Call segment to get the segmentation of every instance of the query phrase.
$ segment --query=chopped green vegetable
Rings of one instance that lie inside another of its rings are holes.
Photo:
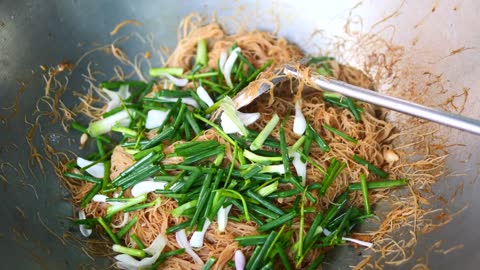
[[[113,216],[115,214],[129,207],[140,203],[145,201],[147,198],[147,194],[144,194],[137,197],[128,199],[122,204],[120,205],[111,205],[107,210],[107,212],[106,217],[109,218]]]
[[[359,143],[358,142],[357,140],[338,130],[332,127],[327,124],[323,124],[323,127],[326,129],[339,136],[346,140],[355,144]]]
[[[114,246],[113,244],[112,250],[115,252],[121,253],[129,255],[140,258],[144,258],[146,255],[145,251],[137,249],[127,247],[115,244]]]
[[[250,150],[254,151],[260,149],[265,141],[271,133],[280,120],[277,114],[274,114],[267,124],[258,135],[255,139],[250,146]]]
[[[195,65],[200,65],[198,66],[206,67],[208,63],[208,62],[207,41],[204,39],[202,39],[198,41],[196,55],[195,61]]]
[[[353,158],[353,160],[360,164],[365,166],[371,171],[377,175],[382,178],[387,178],[389,174],[380,169],[376,167],[372,164],[365,160],[359,156],[358,155],[354,155]]]
[[[364,202],[365,212],[367,215],[371,214],[370,206],[369,201],[368,194],[368,190],[366,177],[364,174],[360,174],[360,178],[361,190]]]
[[[370,189],[381,189],[397,187],[406,185],[407,181],[405,179],[402,179],[398,180],[391,180],[372,182],[368,182],[367,184],[367,188]],[[351,191],[356,191],[361,190],[361,184],[359,183],[351,183],[348,188]]]
[[[170,74],[170,75],[179,77],[182,76],[183,72],[183,68],[165,67],[160,67],[158,68],[152,68],[149,70],[149,74],[151,77],[155,77],[160,76],[164,74]]]

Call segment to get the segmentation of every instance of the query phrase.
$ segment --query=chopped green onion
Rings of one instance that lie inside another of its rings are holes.
[[[275,220],[269,222],[263,225],[258,227],[257,231],[262,232],[267,231],[282,225],[293,219],[297,214],[295,211],[292,211],[282,216]]]
[[[148,203],[131,206],[123,210],[124,213],[128,212],[137,211],[143,209],[152,207],[160,204],[161,200],[160,197],[157,197],[156,199]]]
[[[326,174],[326,170],[322,167],[315,161],[309,157],[305,155],[302,151],[297,151],[306,161],[307,162],[313,166],[321,172],[325,174]]]
[[[371,214],[371,212],[368,195],[368,190],[366,177],[364,174],[360,174],[359,179],[360,177],[361,190],[364,202],[364,205],[365,211],[367,215]]]
[[[351,98],[346,98],[346,100],[345,101],[350,111],[353,115],[357,123],[358,122],[361,120],[361,117],[358,110],[353,101]]]
[[[185,116],[188,123],[192,128],[196,135],[199,135],[202,131],[198,125],[197,121],[194,118],[192,112],[188,111],[187,111]]]
[[[266,199],[251,190],[246,191],[246,195],[253,199],[271,211],[272,211],[280,215],[284,215],[285,213],[285,212]]]
[[[288,155],[291,156],[292,156],[294,152],[298,152],[296,151],[300,149],[299,148],[304,144],[306,138],[305,135],[302,135],[288,150]]]
[[[165,261],[170,257],[176,256],[181,254],[185,253],[185,249],[184,248],[180,248],[182,249],[179,249],[167,252],[160,254],[160,255],[157,260],[148,270],[155,270]]]
[[[130,122],[130,114],[129,110],[123,110],[119,112],[108,117],[90,123],[88,128],[87,130],[89,135],[93,137],[98,137],[96,136],[102,135],[109,132],[112,128],[114,126],[118,123],[122,123],[122,122],[126,121]]]
[[[160,67],[158,68],[152,68],[149,70],[149,74],[151,77],[155,77],[160,76],[164,74],[170,74],[170,75],[179,77],[182,76],[183,72],[183,68],[167,67]]]
[[[314,238],[315,234],[316,236],[316,231],[322,220],[322,214],[320,213],[318,213],[315,217],[311,225],[309,230],[306,235],[303,242],[303,246],[306,247],[310,247]],[[304,254],[307,253],[308,250],[307,249],[304,253]]]
[[[138,93],[138,99],[139,101],[143,101],[144,97],[150,92],[153,87],[153,86],[155,83],[154,79],[153,81],[152,79],[145,87],[142,91]],[[129,98],[128,99],[130,100],[135,96],[133,95]]]
[[[64,173],[64,176],[67,177],[74,179],[83,180],[87,182],[89,182],[97,184],[101,183],[101,179],[96,178],[91,176],[78,174],[72,173]]]
[[[274,245],[277,237],[277,233],[276,231],[272,231],[268,236],[264,244],[263,244],[260,249],[256,254],[255,252],[249,260],[246,266],[246,269],[258,269],[260,265],[260,263],[264,261],[264,258],[267,254],[270,247]]]
[[[244,209],[245,217],[247,221],[250,221],[250,218],[249,213],[245,199],[240,193],[234,190],[230,189],[218,189],[220,190],[215,190],[215,192],[219,192],[223,196],[241,200]]]
[[[273,64],[273,60],[267,60],[263,65],[250,75],[247,79],[248,83],[249,82],[253,80],[256,79],[257,76],[266,69]]]
[[[262,170],[262,166],[258,164],[247,164],[249,165],[244,165],[240,167],[241,169],[240,173],[241,175],[244,179],[249,179],[257,174]]]
[[[243,156],[253,162],[263,163],[268,162],[275,162],[282,161],[282,157],[280,156],[272,156],[267,157],[258,155],[245,149],[243,152]]]
[[[114,186],[116,182],[118,182],[130,174],[134,173],[134,172],[143,167],[144,167],[152,162],[156,162],[161,156],[161,154],[157,154],[152,152],[148,154],[137,162],[121,173],[116,178],[111,181]]]
[[[129,231],[138,220],[138,216],[134,216],[121,230],[117,232],[116,236],[120,239]]]
[[[356,144],[358,143],[358,140],[355,139],[340,131],[332,127],[327,124],[323,124],[323,127],[328,130],[337,135],[348,141],[353,143]]]
[[[170,234],[175,232],[186,228],[189,227],[190,223],[190,220],[187,220],[187,221],[177,224],[168,228],[167,227],[166,234]]]
[[[117,237],[112,231],[106,223],[102,217],[100,217],[97,219],[99,224],[103,227],[106,232],[110,237],[114,243],[119,245],[120,243],[119,239]]]
[[[198,200],[193,200],[191,201],[190,201],[177,207],[177,208],[172,211],[172,216],[176,217],[180,217],[187,209],[191,209],[197,206],[197,204]]]
[[[309,130],[312,135],[314,140],[320,148],[322,151],[327,152],[331,149],[330,148],[325,141],[314,129],[311,125],[312,124],[308,124],[307,129],[308,130]]]
[[[365,166],[371,171],[377,175],[382,178],[387,178],[389,174],[380,169],[376,167],[372,164],[357,155],[353,155],[353,160],[360,164]]]
[[[213,265],[216,261],[216,258],[214,257],[210,257],[201,269],[202,270],[210,270]]]
[[[130,236],[131,238],[136,244],[139,248],[143,250],[144,248],[145,250],[145,246],[144,245],[137,236],[136,234],[133,234]]]
[[[241,120],[235,107],[235,105],[231,98],[227,96],[227,97],[223,98],[221,102],[220,106],[223,110],[223,114],[229,119],[226,119],[222,118],[222,123],[224,123],[228,120],[241,132],[243,136],[247,136],[249,135],[249,131],[245,126]],[[225,124],[222,124],[222,128],[223,126]]]
[[[120,205],[112,205],[107,209],[106,218],[110,218],[111,217],[117,213],[129,207],[140,203],[145,201],[147,198],[147,194],[144,194],[137,197],[128,199],[126,202]]]
[[[124,177],[117,181],[113,181],[112,184],[113,186],[120,187],[123,189],[126,189],[133,186],[139,182],[158,173],[159,172],[163,170],[160,166],[152,164],[147,164],[144,166],[140,167],[134,172]],[[163,158],[165,156],[162,152],[160,155],[161,158],[159,160]]]
[[[187,193],[191,187],[199,178],[202,174],[201,170],[198,169],[191,172],[193,173],[187,178],[185,182],[183,182],[183,186],[179,188],[175,188],[183,193]],[[173,188],[172,190],[174,190]]]
[[[83,126],[76,122],[72,122],[70,127],[82,133],[88,134],[88,132],[87,128],[83,127]],[[111,140],[108,138],[103,136],[103,135],[99,135],[95,138],[99,138],[97,139],[101,140],[106,143],[111,143]]]
[[[255,72],[256,68],[253,65],[242,53],[238,53],[238,56],[241,61],[248,66],[249,73],[250,72]]]
[[[144,82],[140,81],[104,81],[99,84],[100,88],[104,88],[110,90],[112,90],[120,88],[120,86],[125,85],[127,85],[131,87],[137,87],[141,88],[145,87],[146,84]]]
[[[81,207],[84,208],[87,206],[87,205],[97,193],[101,190],[102,186],[101,183],[96,183],[98,184],[95,184],[81,201]]]
[[[268,196],[270,198],[284,198],[291,197],[297,195],[302,192],[300,190],[295,188],[296,189],[292,189],[281,191],[280,191],[273,193]]]
[[[274,182],[266,186],[260,188],[257,192],[260,196],[265,197],[269,195],[278,190],[279,181],[274,181]]]
[[[185,76],[185,78],[190,80],[195,79],[205,78],[210,77],[214,77],[218,75],[218,72],[214,71],[216,72],[207,72],[203,73],[189,74]]]
[[[216,130],[221,137],[227,141],[232,145],[236,144],[235,143],[234,140],[227,135],[219,126],[207,119],[198,114],[194,114],[194,117],[205,123],[209,125]]]
[[[210,189],[210,185],[213,178],[213,174],[207,174],[204,181],[203,181],[202,185],[198,199],[198,202],[196,206],[196,210],[193,217],[192,217],[190,225],[190,228],[193,228],[196,224],[198,219],[201,215],[205,209],[206,205],[208,201],[212,190]],[[202,230],[203,226],[199,226],[196,230]]]
[[[118,124],[116,124],[110,129],[115,132],[119,132],[123,134],[124,136],[127,135],[131,137],[135,137],[138,136],[138,132],[129,128],[122,126]]]
[[[274,114],[270,120],[258,135],[255,139],[250,146],[250,150],[254,151],[260,149],[265,141],[279,122],[279,118],[277,114]]]
[[[283,164],[285,171],[285,179],[291,183],[298,189],[302,192],[304,191],[304,188],[293,176],[290,169],[290,160],[288,154],[288,150],[285,137],[285,131],[282,123],[280,127],[279,133],[280,141],[280,147],[282,158]],[[317,201],[316,200],[310,192],[307,192],[306,195],[309,200],[313,202]]]
[[[121,253],[129,255],[140,258],[144,258],[146,256],[146,252],[142,250],[131,248],[115,244],[114,246],[113,244],[112,250],[115,252]]]
[[[297,253],[297,257],[300,258],[301,257],[303,253],[304,233],[305,214],[304,210],[305,206],[305,195],[306,189],[302,194],[300,208],[300,219],[299,234],[299,238],[297,244],[296,242]]]
[[[293,267],[290,263],[287,255],[284,248],[283,248],[277,243],[275,246],[275,248],[277,252],[278,253],[283,266],[285,270],[293,270]]]
[[[326,174],[324,178],[322,183],[322,187],[319,192],[322,195],[324,195],[330,186],[339,175],[346,166],[345,162],[338,161],[337,159],[333,158],[330,163],[330,165],[327,169]]]
[[[239,246],[251,246],[260,245],[264,244],[268,236],[268,235],[264,234],[266,235],[257,235],[247,236],[237,237],[233,239],[238,242]]]
[[[150,148],[143,150],[138,152],[133,155],[133,158],[137,161],[141,159],[147,155],[153,152],[153,153],[157,153],[162,151],[163,150],[163,146],[161,143],[160,145]]]
[[[102,181],[101,189],[102,191],[106,189],[110,181],[110,174],[111,162],[112,161],[108,160],[104,162],[104,175]]]

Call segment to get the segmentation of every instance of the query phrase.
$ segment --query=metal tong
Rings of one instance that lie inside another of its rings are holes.
[[[480,136],[480,120],[475,119],[425,106],[409,101],[393,97],[374,91],[351,85],[347,83],[329,78],[326,78],[317,74],[312,74],[310,80],[319,88],[328,91],[334,92],[342,95],[348,97],[395,111],[413,116],[475,134]],[[242,107],[250,103],[257,97],[269,90],[272,85],[265,83],[253,91],[247,87],[234,98],[238,108]],[[275,78],[271,81],[275,85],[286,79],[287,75],[297,78],[303,78],[303,76],[296,68],[286,65],[276,73],[280,76]],[[285,75],[283,78],[281,75]]]

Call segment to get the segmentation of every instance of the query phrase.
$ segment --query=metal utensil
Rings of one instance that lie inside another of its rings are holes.
[[[431,121],[437,123],[469,132],[480,136],[480,120],[436,109],[398,98],[389,96],[385,94],[355,86],[344,82],[324,77],[314,73],[309,78],[315,85],[324,90],[333,92],[365,102],[402,113]],[[256,98],[270,89],[271,85],[264,83],[259,88],[253,89],[247,88],[236,96],[234,100],[239,108],[248,104]],[[277,72],[278,77],[276,77],[271,81],[275,85],[287,78],[286,76],[282,77],[282,75],[289,75],[298,78],[303,78],[303,75],[295,68],[286,64],[285,67]]]

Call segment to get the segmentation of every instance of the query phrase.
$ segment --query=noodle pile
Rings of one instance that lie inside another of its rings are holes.
[[[418,181],[430,182],[442,173],[435,174],[441,167],[442,157],[429,156],[425,157],[424,164],[428,176],[417,178],[413,169],[421,169],[419,163],[408,163],[402,150],[393,152],[400,157],[399,161],[388,163],[384,153],[395,148],[392,144],[398,134],[393,125],[385,120],[386,111],[365,103],[357,102],[363,110],[360,122],[356,122],[351,112],[325,103],[319,90],[309,87],[309,82],[289,80],[275,87],[270,94],[261,96],[242,110],[249,112],[261,112],[261,117],[252,127],[260,132],[274,114],[286,116],[296,100],[301,98],[303,114],[332,149],[324,154],[317,145],[312,145],[310,157],[323,167],[328,167],[329,161],[332,157],[347,163],[347,167],[339,176],[327,191],[326,195],[314,205],[308,201],[305,206],[314,206],[319,212],[327,209],[336,196],[344,192],[350,183],[359,182],[358,175],[365,174],[372,180],[376,178],[368,170],[351,159],[354,154],[367,158],[374,166],[389,172],[391,179],[409,177],[411,187]],[[190,16],[183,21],[180,28],[178,45],[166,61],[166,66],[181,67],[188,71],[194,58],[198,41],[202,39],[208,40],[209,63],[208,68],[217,68],[220,54],[236,43],[241,49],[246,58],[257,68],[269,60],[274,60],[274,65],[298,62],[303,56],[301,50],[283,39],[266,32],[253,31],[229,35],[216,23],[201,26],[199,16]],[[134,233],[147,246],[160,234],[165,234],[167,228],[185,221],[182,217],[178,218],[171,215],[171,211],[177,207],[175,200],[163,197],[159,205],[129,213],[129,219],[138,216],[138,221],[124,237],[126,246],[138,248],[129,236]],[[244,223],[229,221],[225,233],[218,233],[216,222],[212,220],[212,224],[207,231],[204,246],[196,253],[205,261],[212,256],[218,258],[213,269],[224,269],[238,247],[233,238],[243,236],[257,234],[255,222]],[[373,88],[373,83],[362,71],[343,65],[333,60],[328,62],[332,68],[334,78],[365,88]],[[374,249],[379,249],[382,241],[393,227],[397,228],[411,219],[403,217],[404,221],[394,222],[402,219],[401,205],[394,205],[396,212],[392,211],[387,217],[388,224],[381,224],[378,234],[363,235],[367,240],[375,243]],[[97,118],[106,107],[100,108],[94,106],[98,101],[90,92],[80,97],[81,103],[72,111]],[[112,157],[111,180],[135,161],[118,146],[114,151]],[[72,193],[74,204],[79,205],[81,200],[94,184],[69,179],[62,177],[63,182]],[[162,269],[199,269],[202,267],[193,262],[188,254],[168,258],[161,266]],[[87,217],[99,217],[105,215],[108,203],[91,202],[85,209]],[[322,128],[322,124],[327,124],[359,140],[357,144],[352,144]],[[307,166],[307,183],[321,182],[324,176],[315,168]],[[293,117],[289,117],[285,125],[287,144],[292,145],[298,138],[292,133]],[[374,203],[387,197],[389,190],[370,190],[370,201]],[[207,130],[198,140],[214,139],[224,142],[214,130]],[[167,251],[179,248],[173,233],[168,236]],[[277,199],[277,204],[282,208],[291,207],[294,198],[287,199]],[[355,206],[362,206],[362,196],[359,191],[351,193]],[[319,254],[327,251],[319,249],[312,253],[303,261],[305,266]],[[123,214],[116,214],[112,221],[113,227],[123,222]],[[232,150],[227,146],[224,164],[228,164],[232,159]],[[314,216],[306,215],[304,230],[308,230]],[[260,76],[262,80],[268,79],[274,69],[272,67]],[[239,247],[248,258],[254,247]],[[295,219],[291,227],[298,233],[299,221]],[[290,184],[280,184],[281,189],[291,189]],[[278,140],[278,126],[271,135]],[[160,195],[149,194],[148,202]],[[249,88],[256,88],[258,83],[250,83]],[[291,240],[293,244],[299,236],[295,234]],[[167,151],[171,151],[172,147],[166,147]]]

